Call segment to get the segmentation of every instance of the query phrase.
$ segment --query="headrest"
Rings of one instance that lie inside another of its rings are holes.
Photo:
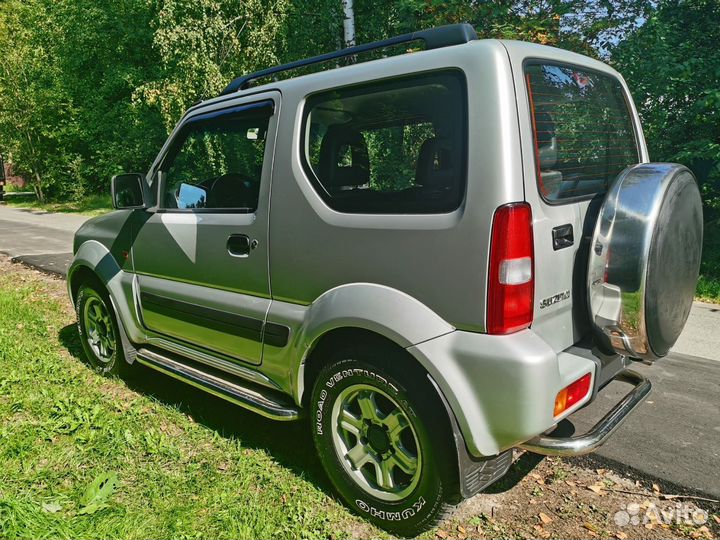
[[[449,140],[441,138],[430,138],[423,142],[418,154],[418,159],[416,167],[416,184],[426,187],[433,187],[437,188],[451,186],[454,178],[453,157],[453,151]]]
[[[349,186],[354,187],[366,184],[370,181],[370,169],[367,145],[362,133],[348,126],[336,124],[330,126],[323,137],[321,144],[319,160],[319,176],[323,186],[334,188]],[[341,162],[346,158],[349,151],[350,164]]]
[[[537,111],[536,116],[537,134],[536,134],[539,158],[539,164],[541,169],[548,169],[552,167],[556,164],[557,160],[558,149],[557,145],[556,128],[553,118],[547,111]]]

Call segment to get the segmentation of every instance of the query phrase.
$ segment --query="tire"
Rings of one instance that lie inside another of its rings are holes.
[[[75,301],[78,330],[83,350],[90,365],[100,374],[119,376],[126,374],[129,367],[125,359],[116,316],[109,297],[106,292],[102,291],[91,285],[82,285],[79,290]]]
[[[313,437],[320,460],[337,492],[354,511],[383,529],[404,536],[413,536],[433,526],[453,508],[448,503],[456,489],[452,480],[456,463],[448,421],[443,407],[427,379],[412,376],[413,372],[377,367],[370,362],[380,356],[389,364],[399,365],[387,351],[367,348],[336,354],[320,372],[314,385],[310,403]]]

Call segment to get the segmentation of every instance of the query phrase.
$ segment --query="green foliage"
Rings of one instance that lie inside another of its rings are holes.
[[[236,75],[342,47],[342,3],[338,0],[125,0],[6,0],[0,4],[0,148],[18,172],[29,179],[40,200],[80,200],[89,195],[108,192],[108,177],[122,171],[146,171],[162,142],[187,107],[200,98],[214,96]],[[590,43],[603,44],[601,37],[610,29],[626,25],[647,2],[627,0],[504,0],[496,2],[471,2],[467,0],[402,0],[395,2],[355,0],[358,43],[431,26],[463,21],[474,23],[481,36],[525,39],[593,53]]]
[[[720,229],[716,220],[710,220],[705,226],[704,234],[703,257],[700,272],[700,277],[697,288],[697,296],[703,299],[714,302],[720,302]]]
[[[416,174],[416,165],[422,143],[426,140],[436,136],[433,124],[429,122],[395,125],[366,132],[364,135],[368,148],[370,167],[370,184],[375,190],[390,191],[397,191],[409,188],[414,185]]]
[[[334,48],[338,44],[335,38],[341,28],[340,3],[323,0],[314,2],[302,1],[292,3],[288,0],[247,0],[243,3],[232,0],[166,0],[152,24],[155,29],[152,47],[160,54],[160,76],[149,80],[138,88],[134,96],[135,103],[145,103],[158,109],[168,130],[173,126],[187,107],[197,100],[217,95],[231,79],[241,74]]]
[[[109,193],[103,193],[90,195],[78,200],[74,200],[50,202],[40,202],[29,197],[5,197],[5,202],[10,206],[35,209],[49,212],[72,213],[77,213],[90,216],[100,215],[109,212],[112,208],[112,201]]]
[[[642,119],[651,160],[683,163],[692,169],[699,181],[703,197],[706,223],[701,277],[698,287],[698,296],[716,300],[720,299],[720,244],[717,231],[720,221],[720,48],[716,47],[720,40],[720,5],[717,0],[662,0],[645,23],[616,47],[612,54],[612,61],[627,79]]]
[[[596,56],[598,49],[606,47],[617,34],[634,25],[636,19],[645,12],[650,2],[643,0],[502,0],[479,2],[463,0],[401,0],[393,2],[361,1],[355,2],[357,23],[358,41],[363,42],[439,25],[463,22],[472,23],[481,38],[517,39],[558,46]]]
[[[79,502],[82,506],[78,512],[78,515],[91,515],[98,511],[109,507],[108,500],[111,497],[118,482],[117,474],[103,472],[98,475],[90,484],[85,491]]]
[[[146,171],[165,138],[189,104],[216,94],[236,75],[342,47],[342,3],[338,0],[95,0],[5,0],[0,3],[0,150],[17,171],[29,180],[39,199],[61,201],[69,208],[82,207],[85,197],[108,193],[110,175],[123,171]],[[501,0],[481,3],[467,0],[355,0],[357,42],[365,42],[440,24],[471,22],[481,37],[520,39],[553,45],[595,56],[612,55],[612,61],[627,78],[641,114],[652,160],[680,161],[691,167],[701,182],[707,221],[716,223],[720,215],[720,48],[720,11],[716,0]],[[381,177],[405,177],[404,163],[385,160],[372,181],[382,182]],[[704,262],[702,283],[720,281],[720,271]],[[380,156],[393,142],[370,141],[370,151]],[[706,242],[706,260],[712,259],[712,245]],[[370,59],[389,52],[368,54]],[[404,46],[390,52],[404,52]]]
[[[720,51],[716,45],[720,40],[720,6],[716,0],[663,0],[643,26],[629,36],[613,50],[612,60],[627,80],[639,109],[652,160],[684,163],[692,169],[700,182],[707,207],[716,210],[720,209]]]
[[[58,178],[45,178],[46,172],[57,165],[58,160],[68,167],[75,157],[69,142],[75,131],[73,119],[74,111],[70,98],[65,90],[56,86],[61,73],[32,28],[42,27],[43,11],[23,2],[11,0],[0,5],[0,143],[15,165],[15,171],[29,178],[39,198],[44,196],[44,189],[57,182]]]
[[[149,25],[154,16],[154,6],[145,0],[127,0],[120,2],[85,0],[8,0],[0,5],[0,145],[18,171],[30,180],[39,198],[79,198],[106,189],[109,176],[124,169],[144,169],[165,137],[157,111],[141,103],[132,103],[131,96],[137,86],[152,77],[158,60],[152,49],[153,34]]]

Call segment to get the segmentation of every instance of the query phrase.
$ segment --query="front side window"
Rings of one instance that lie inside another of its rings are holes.
[[[165,175],[162,193],[162,207],[168,209],[226,209],[243,212],[254,212],[257,208],[269,120],[273,111],[272,102],[268,101],[200,115],[191,119],[184,125],[163,162],[161,169]]]
[[[305,169],[317,191],[330,207],[341,212],[356,213],[424,214],[449,212],[458,208],[463,198],[465,186],[466,110],[465,79],[458,71],[441,72],[374,83],[360,87],[343,88],[317,94],[309,98],[305,111],[303,156]]]
[[[612,76],[571,66],[551,64],[533,63],[526,65],[525,73],[533,125],[538,188],[542,196],[550,203],[601,194],[623,169],[639,161],[638,149],[630,111],[620,82]]]

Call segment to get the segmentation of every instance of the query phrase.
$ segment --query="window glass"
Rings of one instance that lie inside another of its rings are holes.
[[[592,195],[605,191],[614,178],[626,167],[639,161],[638,150],[629,108],[620,82],[614,77],[569,66],[535,63],[526,66],[525,72],[534,130],[538,188],[547,201],[559,201]]]
[[[231,209],[239,211],[254,212],[257,207],[269,119],[272,114],[272,102],[263,103],[210,113],[192,119],[184,126],[163,163],[162,169],[165,174],[162,207],[170,209]]]
[[[454,71],[391,80],[358,87],[338,89],[314,95],[309,99],[304,120],[304,162],[308,175],[319,193],[330,207],[342,212],[357,213],[440,213],[452,211],[460,206],[465,188],[466,106],[464,76]]]

